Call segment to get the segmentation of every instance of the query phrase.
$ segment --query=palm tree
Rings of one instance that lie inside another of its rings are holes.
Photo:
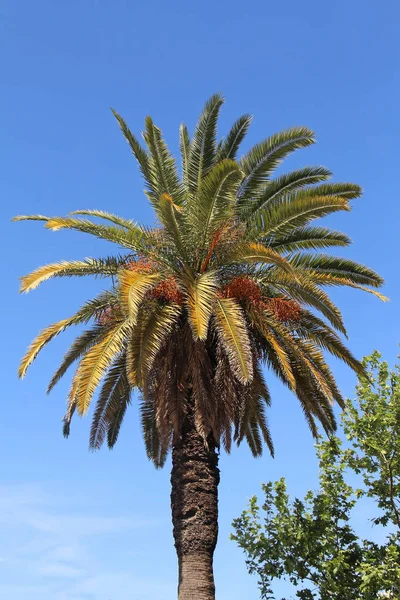
[[[101,210],[79,210],[66,217],[18,216],[15,220],[40,220],[50,230],[73,229],[113,242],[123,249],[122,255],[47,264],[22,278],[21,291],[28,292],[49,278],[92,275],[108,278],[110,288],[85,304],[73,315],[47,327],[34,340],[23,359],[18,373],[22,377],[45,344],[71,325],[89,325],[72,344],[49,384],[49,392],[73,364],[77,362],[64,419],[64,435],[68,437],[72,414],[86,415],[96,390],[100,387],[90,433],[90,448],[99,449],[106,437],[110,449],[114,446],[134,389],[139,390],[143,432],[147,455],[160,468],[172,450],[171,499],[174,540],[179,562],[179,599],[209,600],[215,597],[212,563],[218,530],[217,514],[218,456],[221,444],[229,452],[233,441],[240,444],[245,438],[254,456],[260,456],[264,442],[273,455],[273,446],[265,412],[271,401],[262,366],[266,364],[297,397],[313,435],[317,435],[317,421],[327,433],[335,430],[334,401],[343,407],[343,399],[322,353],[327,350],[359,373],[363,368],[342,342],[339,333],[346,333],[341,314],[324,289],[330,286],[350,286],[381,296],[376,290],[383,280],[372,270],[350,260],[319,253],[320,249],[350,244],[349,238],[341,232],[311,225],[315,219],[350,208],[349,201],[362,195],[360,187],[350,183],[325,183],[332,175],[325,167],[308,167],[273,177],[274,171],[284,158],[297,149],[308,147],[315,141],[313,132],[305,127],[292,128],[266,138],[237,160],[237,152],[252,120],[248,114],[238,118],[225,138],[217,143],[217,122],[223,98],[217,93],[206,104],[191,139],[185,124],[180,127],[181,175],[153,119],[146,117],[144,134],[145,149],[118,114],[113,112],[140,168],[157,222],[151,229]]]

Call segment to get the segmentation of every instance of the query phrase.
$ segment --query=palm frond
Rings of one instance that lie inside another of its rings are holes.
[[[154,464],[157,468],[161,468],[164,466],[168,453],[171,441],[171,430],[168,436],[161,436],[157,425],[156,412],[152,403],[144,399],[142,399],[140,406],[140,410],[143,434],[147,456]]]
[[[146,240],[146,234],[143,229],[138,228],[134,232],[131,227],[129,231],[127,231],[121,227],[96,224],[87,219],[79,219],[63,217],[52,217],[47,220],[45,227],[53,231],[57,231],[63,229],[67,229],[79,231],[93,235],[96,237],[112,242],[136,252],[142,252],[147,249]]]
[[[171,305],[167,304],[163,306],[157,306],[155,310],[151,313],[151,317],[148,319],[142,332],[140,347],[135,361],[137,372],[140,373],[140,381],[146,380],[151,369],[161,348],[165,343],[168,336],[176,324],[182,311],[182,307],[178,305]]]
[[[33,221],[48,221],[50,218],[46,216],[38,214],[36,215],[19,215],[15,216],[10,220],[13,222],[17,222],[24,221],[28,220],[28,221],[32,220]]]
[[[138,163],[141,171],[149,188],[152,189],[151,174],[150,170],[148,157],[147,153],[141,144],[137,139],[131,132],[123,118],[115,111],[111,109],[113,114],[116,119],[125,138],[130,147],[132,152]]]
[[[119,294],[122,308],[129,317],[132,323],[135,324],[137,319],[139,308],[145,297],[147,292],[153,287],[160,278],[160,273],[143,273],[126,269],[122,269],[119,273]]]
[[[151,117],[146,117],[144,138],[149,148],[150,154],[149,167],[150,167],[152,186],[155,191],[155,196],[153,200],[154,205],[157,205],[158,198],[165,194],[167,194],[172,197],[175,204],[180,205],[183,203],[184,195],[183,189],[178,174],[174,158],[168,149],[164,140],[160,129],[154,125]]]
[[[162,194],[155,206],[155,211],[160,221],[163,226],[168,237],[174,246],[175,250],[175,255],[180,256],[188,265],[189,261],[188,254],[186,250],[186,246],[185,225],[182,221],[182,217],[179,206],[175,204],[171,196],[167,194]],[[178,259],[175,263],[179,270],[181,263]]]
[[[83,216],[90,216],[100,218],[132,231],[137,232],[138,228],[140,228],[137,223],[131,220],[127,219],[106,211],[101,210],[89,209],[85,209],[81,210],[77,210],[70,212],[68,216],[78,215]]]
[[[243,243],[238,245],[234,250],[230,258],[233,262],[252,264],[274,265],[280,269],[295,278],[295,273],[289,261],[271,248],[266,247],[260,243],[253,243],[247,244]]]
[[[221,141],[217,149],[215,162],[217,163],[225,159],[230,159],[235,160],[239,147],[246,135],[252,120],[252,116],[248,114],[245,114],[235,121],[225,139]]]
[[[299,322],[295,327],[296,334],[302,338],[312,340],[316,345],[344,362],[359,375],[364,375],[365,373],[361,362],[357,360],[343,343],[337,333],[324,322],[309,311],[303,310],[302,316]]]
[[[207,336],[209,322],[212,314],[216,299],[217,283],[215,272],[209,271],[200,275],[193,281],[188,281],[186,285],[187,297],[188,318],[193,332],[194,339],[204,340]]]
[[[323,248],[339,246],[347,246],[351,243],[351,239],[344,233],[323,227],[318,227],[306,226],[295,229],[287,235],[268,236],[265,240],[262,237],[260,241],[264,242],[269,241],[272,248],[279,253],[289,253],[299,250],[317,250]]]
[[[77,378],[76,401],[78,413],[83,416],[87,411],[89,407],[91,399],[96,389],[105,373],[110,366],[115,356],[120,352],[124,345],[128,332],[132,325],[129,320],[111,329],[103,339],[89,350],[82,359],[77,370]]]
[[[332,175],[331,171],[321,166],[305,167],[277,177],[268,182],[264,191],[256,196],[242,202],[240,206],[242,218],[247,222],[253,217],[261,212],[263,208],[273,208],[277,206],[284,200],[293,195],[293,193],[303,188],[317,183],[329,179]]]
[[[235,192],[237,186],[241,178],[241,173],[236,162],[229,159],[225,159],[214,166],[200,184],[198,195],[188,206],[190,213],[190,223],[200,244],[200,248],[204,248],[209,240],[226,221],[234,216]]]
[[[105,327],[101,325],[95,325],[94,327],[85,331],[75,339],[75,340],[68,350],[63,359],[61,364],[53,376],[47,388],[47,392],[48,394],[63,376],[71,365],[83,355],[96,343],[100,341],[107,331]]]
[[[306,127],[296,127],[278,133],[271,136],[255,146],[241,159],[240,165],[245,175],[243,182],[238,193],[238,200],[239,204],[244,204],[248,200],[253,199],[258,193],[261,187],[284,158],[297,149],[307,147],[315,142],[314,132]]]
[[[341,258],[323,254],[311,254],[295,253],[289,259],[290,263],[297,269],[309,271],[318,275],[323,274],[329,276],[341,278],[349,280],[353,283],[371,286],[376,288],[382,286],[384,282],[382,278],[374,271],[366,266],[349,259]]]
[[[247,326],[242,309],[238,303],[232,298],[218,298],[215,311],[215,321],[216,327],[219,337],[228,357],[233,372],[238,381],[245,384],[252,380],[253,374],[253,365],[251,347],[247,329]]]
[[[308,225],[311,221],[342,210],[346,211],[350,211],[350,207],[346,199],[339,197],[314,197],[316,198],[296,199],[287,199],[282,201],[276,206],[268,206],[257,215],[250,228],[250,235],[252,239],[267,238],[274,236],[283,236],[290,235],[294,229]]]
[[[99,449],[102,445],[106,434],[109,421],[109,412],[115,412],[115,405],[119,406],[119,400],[121,384],[121,380],[125,374],[126,353],[122,351],[114,360],[104,379],[97,401],[93,417],[91,426],[89,447],[94,450]]]
[[[322,313],[331,323],[335,328],[345,334],[346,333],[341,312],[328,296],[325,291],[311,281],[309,277],[304,276],[300,270],[295,270],[296,278],[290,277],[280,270],[279,272],[272,267],[259,281],[261,286],[265,286],[268,293],[268,286],[272,286],[276,291],[276,295],[282,294],[308,306],[312,306]]]
[[[209,99],[204,108],[197,123],[191,143],[191,147],[188,168],[188,174],[189,192],[194,195],[200,187],[201,181],[213,165],[215,160],[217,124],[219,112],[224,101],[221,94],[215,94]]]
[[[121,265],[121,261],[113,257],[108,257],[104,259],[85,258],[83,261],[76,260],[72,261],[61,261],[57,263],[51,263],[40,267],[25,276],[21,277],[21,282],[20,293],[26,293],[36,288],[43,282],[55,277],[65,277],[93,275],[97,276],[108,277],[116,274]]]
[[[115,407],[110,398],[110,404],[107,413],[107,418],[109,422],[107,433],[107,440],[108,448],[112,449],[117,442],[126,411],[130,402],[130,388],[126,379],[125,372],[123,372],[114,392],[116,398]]]
[[[299,192],[299,196],[310,197],[338,197],[345,198],[348,200],[354,199],[362,196],[362,188],[357,184],[345,182],[331,182],[313,186],[309,188],[305,188]]]
[[[74,316],[57,322],[47,327],[39,333],[39,334],[33,341],[22,359],[18,371],[19,378],[24,378],[29,367],[43,348],[49,342],[60,333],[76,322],[75,314]]]
[[[182,177],[184,188],[188,192],[189,178],[188,173],[190,154],[190,138],[187,127],[183,122],[180,127],[179,133],[180,139],[180,148],[182,171]]]

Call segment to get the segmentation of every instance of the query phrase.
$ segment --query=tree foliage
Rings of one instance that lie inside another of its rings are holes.
[[[249,572],[258,574],[261,598],[274,600],[273,583],[277,578],[286,578],[297,588],[296,597],[302,600],[371,600],[381,597],[400,598],[400,367],[391,372],[387,363],[382,361],[379,353],[375,352],[363,362],[369,377],[360,377],[355,402],[347,401],[342,418],[346,440],[344,445],[338,437],[316,443],[320,469],[318,491],[309,491],[303,500],[289,498],[284,479],[263,485],[264,501],[260,509],[256,496],[251,499],[248,509],[233,523],[234,531],[232,537],[244,551]],[[372,523],[385,528],[385,540],[380,543],[359,537],[351,520],[363,498],[373,499]],[[348,483],[348,472],[361,476],[363,485],[358,489]]]
[[[264,363],[297,395],[312,432],[316,435],[318,421],[328,433],[336,428],[332,403],[344,403],[322,351],[329,351],[359,373],[364,369],[340,340],[345,328],[340,310],[331,300],[326,289],[333,285],[354,287],[384,297],[377,291],[383,280],[369,268],[351,261],[318,253],[320,249],[346,246],[350,241],[346,234],[311,225],[316,219],[343,210],[350,211],[350,201],[362,194],[357,184],[328,182],[331,174],[327,168],[310,166],[277,176],[273,172],[290,153],[315,143],[314,132],[302,126],[271,135],[237,159],[238,150],[252,120],[247,114],[237,120],[224,138],[218,142],[218,116],[224,99],[217,93],[207,102],[191,137],[184,124],[180,130],[181,171],[167,146],[160,129],[147,116],[141,142],[120,115],[112,111],[144,177],[146,196],[154,209],[156,222],[152,229],[103,210],[93,209],[78,210],[65,217],[37,215],[19,216],[15,220],[40,221],[50,231],[74,230],[118,245],[118,256],[59,261],[39,268],[22,278],[21,291],[26,292],[55,277],[96,276],[107,280],[108,291],[87,302],[77,313],[44,329],[28,349],[19,371],[21,378],[46,344],[70,325],[90,325],[72,345],[50,383],[50,390],[75,362],[63,432],[68,435],[73,414],[85,415],[98,390],[90,440],[91,447],[98,448],[106,438],[110,447],[114,445],[134,388],[140,391],[143,429],[148,455],[161,467],[173,441],[179,439],[189,396],[194,403],[196,428],[206,442],[210,436],[229,451],[232,441],[247,440],[255,456],[260,454],[264,443],[273,451],[265,410],[270,401],[267,385],[260,375]]]

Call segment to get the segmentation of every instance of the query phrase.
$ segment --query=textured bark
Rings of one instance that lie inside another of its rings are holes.
[[[212,439],[208,440],[208,449],[203,439],[196,431],[192,414],[186,418],[183,428],[181,440],[174,445],[172,454],[171,497],[173,531],[179,566],[178,600],[215,600],[215,589],[213,573],[213,557],[218,535],[218,487],[219,479],[218,458],[216,446]]]

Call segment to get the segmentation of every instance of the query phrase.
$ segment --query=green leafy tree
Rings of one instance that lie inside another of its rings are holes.
[[[272,583],[276,578],[287,578],[297,589],[296,596],[302,600],[372,600],[379,597],[400,598],[400,525],[399,521],[400,495],[400,369],[390,372],[387,362],[381,362],[379,353],[375,352],[363,362],[369,377],[360,376],[356,402],[347,401],[342,419],[347,440],[351,445],[346,448],[338,437],[316,443],[319,462],[319,491],[309,491],[302,502],[298,499],[290,500],[284,479],[263,486],[265,499],[260,511],[257,498],[253,497],[248,508],[233,524],[235,532],[232,537],[244,551],[249,572],[258,574],[262,599],[274,599]],[[374,523],[386,527],[386,541],[380,544],[359,537],[351,523],[352,512],[364,496],[375,501]],[[363,485],[359,490],[346,483],[346,473],[351,470],[362,477]]]
[[[179,598],[213,599],[215,594],[212,564],[218,529],[217,515],[218,455],[221,444],[229,452],[233,440],[239,444],[245,439],[256,457],[262,452],[263,442],[274,452],[265,412],[271,399],[261,366],[265,363],[298,397],[312,433],[316,436],[318,421],[328,433],[336,429],[332,403],[344,403],[322,351],[328,351],[360,374],[363,368],[344,345],[339,334],[345,332],[342,316],[324,288],[345,285],[382,296],[376,291],[383,281],[374,271],[350,260],[319,253],[321,249],[350,244],[345,234],[312,224],[315,219],[350,208],[350,201],[362,194],[356,184],[327,182],[331,171],[322,167],[307,167],[274,177],[275,168],[292,152],[315,143],[313,131],[299,126],[267,137],[238,160],[238,150],[252,120],[248,114],[238,118],[224,139],[217,141],[217,120],[224,99],[218,93],[207,102],[191,137],[183,124],[180,129],[181,175],[159,129],[148,116],[145,121],[144,147],[131,131],[121,116],[114,114],[144,177],[146,194],[158,222],[152,229],[102,210],[79,210],[65,217],[21,216],[15,220],[41,220],[49,231],[75,230],[112,242],[124,250],[122,255],[61,262],[47,265],[22,278],[22,291],[28,292],[50,278],[92,275],[109,279],[109,289],[88,302],[73,315],[45,328],[34,341],[20,364],[21,378],[46,343],[70,326],[84,324],[88,327],[76,338],[50,382],[49,392],[72,365],[77,363],[68,398],[68,406],[64,421],[64,435],[68,435],[73,414],[85,415],[98,388],[89,446],[99,448],[105,438],[112,449],[134,389],[139,390],[144,439],[149,458],[160,468],[172,449],[171,499],[174,536],[179,564]]]

